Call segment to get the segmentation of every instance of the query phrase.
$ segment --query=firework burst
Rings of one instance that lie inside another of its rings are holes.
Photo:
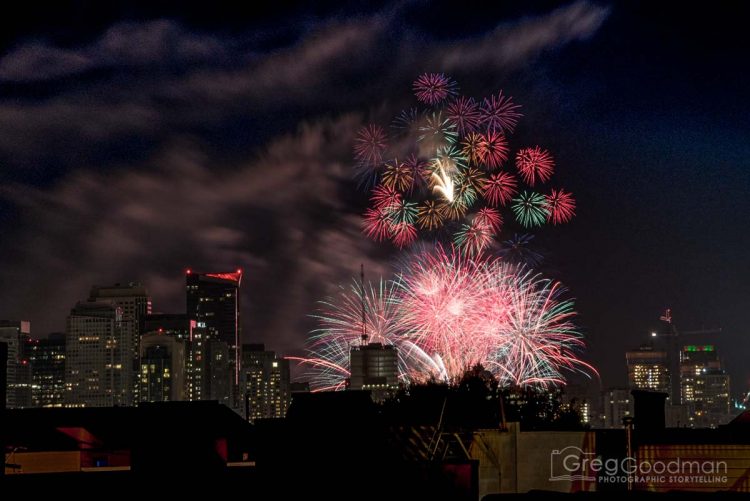
[[[507,139],[503,133],[493,130],[488,130],[482,137],[479,145],[479,149],[478,153],[480,161],[490,169],[495,169],[501,166],[507,160],[509,151]]]
[[[443,206],[438,202],[427,200],[418,208],[417,221],[420,228],[429,230],[433,230],[441,226],[442,226],[445,216],[443,212]]]
[[[385,165],[382,175],[382,183],[385,187],[402,192],[410,191],[412,189],[415,179],[413,173],[413,169],[404,163],[396,159]]]
[[[481,253],[481,247],[465,254],[455,248],[438,247],[411,255],[394,281],[382,281],[375,285],[355,283],[324,302],[318,316],[319,328],[313,332],[308,345],[309,357],[295,359],[307,368],[314,390],[344,388],[349,372],[349,352],[364,339],[397,347],[399,378],[404,382],[423,381],[433,377],[446,381],[458,381],[469,367],[481,363],[505,384],[546,387],[564,382],[564,373],[568,371],[596,374],[596,370],[576,356],[584,347],[581,335],[575,328],[573,302],[564,297],[564,289],[560,284]],[[474,237],[467,231],[467,246],[482,245],[480,240],[468,243]]]
[[[539,146],[519,150],[516,156],[516,165],[519,173],[526,183],[533,186],[537,180],[543,183],[550,179],[554,170],[555,165],[554,160],[548,151],[540,148]]]
[[[418,101],[430,105],[435,105],[440,103],[450,96],[455,95],[457,91],[457,84],[449,77],[441,73],[426,73],[418,77],[413,84],[413,89]]]
[[[457,127],[458,134],[462,136],[468,133],[475,131],[479,126],[480,120],[479,106],[473,98],[469,98],[460,96],[449,104],[446,110],[446,115]]]
[[[547,205],[549,212],[548,219],[552,221],[555,225],[570,221],[575,214],[575,210],[576,204],[572,194],[561,189],[560,190],[552,189],[550,194],[545,196]]]
[[[544,196],[535,192],[523,191],[517,198],[513,199],[512,209],[518,221],[525,227],[540,226],[545,222],[549,212],[546,200]]]
[[[500,172],[495,174],[491,174],[487,180],[483,183],[483,195],[489,204],[493,206],[505,205],[510,201],[517,190],[517,183],[515,179],[511,174],[504,172]]]
[[[515,127],[522,115],[519,111],[520,105],[514,104],[509,96],[504,96],[502,91],[496,96],[494,95],[489,98],[484,99],[480,108],[480,123],[487,128],[491,130],[505,131],[511,133],[514,131]]]

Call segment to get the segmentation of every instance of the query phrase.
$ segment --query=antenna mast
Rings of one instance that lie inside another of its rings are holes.
[[[361,282],[360,281],[361,289],[361,298],[362,318],[362,328],[361,345],[364,346],[367,344],[368,337],[367,332],[366,319],[365,296],[364,271],[364,266],[362,262],[361,264],[360,276]]]

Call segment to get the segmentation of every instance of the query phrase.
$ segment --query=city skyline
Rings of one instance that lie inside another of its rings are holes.
[[[178,312],[183,269],[245,269],[242,303],[243,342],[260,341],[283,353],[299,353],[313,324],[317,302],[357,274],[361,262],[372,279],[390,275],[398,254],[392,247],[367,240],[358,226],[367,202],[351,178],[353,134],[382,109],[392,116],[409,97],[405,89],[423,71],[450,71],[461,83],[463,92],[478,97],[502,88],[524,105],[526,129],[517,132],[554,150],[560,181],[578,196],[577,218],[567,227],[537,233],[533,245],[545,258],[542,269],[565,284],[574,296],[588,347],[584,357],[601,369],[605,385],[624,383],[622,353],[647,341],[663,310],[671,307],[680,330],[723,327],[722,333],[696,340],[721,346],[734,382],[747,387],[745,315],[747,271],[742,254],[747,245],[747,171],[745,69],[737,65],[745,50],[734,8],[725,5],[708,13],[685,5],[677,12],[643,3],[624,5],[580,1],[527,7],[510,4],[478,12],[437,3],[427,11],[413,5],[392,4],[362,13],[345,7],[291,8],[282,14],[296,20],[280,34],[272,32],[280,12],[268,9],[253,19],[238,18],[229,33],[196,6],[186,5],[178,17],[170,9],[92,10],[84,15],[85,29],[51,10],[4,30],[0,63],[0,138],[3,189],[0,193],[1,281],[15,285],[0,292],[0,318],[31,320],[35,333],[61,332],[67,311],[94,284],[144,282],[161,312]],[[132,35],[147,40],[137,51],[124,42]],[[675,43],[663,44],[665,31]]]

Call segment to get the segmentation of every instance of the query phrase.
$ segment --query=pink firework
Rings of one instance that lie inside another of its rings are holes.
[[[403,164],[411,171],[411,175],[413,179],[412,189],[418,188],[423,185],[425,185],[430,176],[432,171],[429,167],[429,163],[415,155],[411,153]]]
[[[506,95],[505,97],[501,90],[497,96],[493,95],[489,98],[484,99],[480,108],[480,123],[485,127],[492,130],[502,130],[510,133],[513,132],[518,121],[523,115],[517,111],[521,105],[515,105],[510,97]]]
[[[371,124],[361,128],[358,132],[354,142],[354,152],[358,163],[370,166],[376,166],[382,162],[383,156],[387,147],[387,139],[385,131],[378,125]]]
[[[487,167],[491,169],[495,169],[501,166],[508,158],[509,149],[507,139],[503,133],[495,130],[490,130],[483,134],[479,146],[478,152],[480,161]]]
[[[368,208],[363,215],[364,223],[363,232],[369,237],[377,241],[381,241],[390,238],[393,233],[392,229],[393,225],[390,210],[386,207],[374,208],[376,209]]]
[[[413,243],[417,237],[417,228],[412,224],[404,222],[400,222],[392,225],[392,241],[399,249],[403,248]]]
[[[462,136],[468,133],[476,130],[479,125],[480,120],[479,107],[476,101],[472,98],[460,96],[449,104],[446,111],[447,117],[456,125],[458,133]]]
[[[394,189],[384,185],[378,185],[372,192],[370,199],[376,209],[387,208],[400,204],[402,199],[400,194]]]
[[[413,83],[413,88],[415,95],[419,101],[429,105],[435,105],[445,100],[448,96],[455,95],[457,86],[452,79],[441,73],[424,73]]]
[[[490,175],[483,185],[483,195],[489,204],[496,206],[500,205],[503,206],[509,202],[517,192],[517,182],[514,176],[506,172],[499,172]]]
[[[550,194],[545,196],[547,203],[547,207],[549,211],[548,221],[552,221],[554,225],[565,223],[571,220],[575,213],[576,203],[572,194],[561,189],[558,190],[552,189]]]
[[[474,218],[474,224],[488,228],[491,232],[496,234],[500,232],[503,222],[502,216],[497,209],[486,207],[478,211]]]
[[[543,183],[549,180],[553,173],[555,164],[551,155],[548,151],[537,146],[518,150],[516,157],[516,166],[520,174],[526,183],[533,187],[537,180]]]

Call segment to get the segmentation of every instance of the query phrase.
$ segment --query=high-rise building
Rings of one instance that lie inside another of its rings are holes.
[[[78,303],[71,311],[66,323],[66,339],[65,382],[66,388],[65,405],[74,407],[107,406],[128,406],[133,404],[134,394],[132,372],[133,355],[131,327],[123,324],[122,308],[111,302],[89,302]]]
[[[628,370],[628,379],[630,389],[653,390],[670,394],[671,377],[669,367],[667,352],[662,350],[655,350],[651,345],[642,345],[639,349],[626,352],[626,358]]]
[[[200,347],[195,339],[193,354],[197,362],[203,362],[203,385],[201,389],[202,399],[217,400],[234,409],[239,409],[240,357],[240,320],[239,289],[243,273],[239,269],[234,272],[216,273],[197,273],[187,270],[186,275],[186,305],[188,318],[195,321],[197,326],[205,329]]]
[[[132,396],[132,401],[137,402],[139,362],[139,342],[145,316],[151,313],[151,299],[144,285],[137,282],[132,282],[125,284],[115,284],[111,286],[95,286],[91,289],[89,301],[94,302],[109,302],[122,309],[122,319],[120,323],[120,328],[124,335],[130,336],[131,361],[128,375],[132,380],[131,387],[136,394]]]
[[[31,389],[31,372],[25,350],[27,341],[30,337],[30,321],[17,321],[1,320],[0,325],[0,342],[5,343],[7,347],[6,398],[7,408],[27,408],[32,406]]]
[[[288,360],[276,357],[275,351],[266,351],[264,344],[247,344],[242,346],[242,383],[246,409],[246,416],[249,421],[267,418],[284,418],[291,401],[291,394],[290,371]]]
[[[729,415],[730,407],[730,377],[723,368],[714,345],[689,345],[683,347],[680,354],[680,377],[682,402],[688,406],[692,426],[701,427],[714,427],[719,424],[723,424]]]
[[[564,385],[562,396],[562,404],[566,407],[577,412],[581,420],[581,424],[586,425],[593,425],[596,419],[596,409],[597,397],[591,394],[590,388],[586,385],[576,384],[570,384]]]
[[[53,333],[46,339],[33,339],[28,342],[28,358],[32,373],[32,407],[63,407],[65,392],[65,333]]]
[[[398,359],[397,350],[395,346],[378,343],[370,343],[351,347],[350,353],[350,368],[349,389],[356,390],[374,390],[378,391],[394,389],[398,386]]]
[[[631,390],[627,388],[610,388],[602,392],[601,402],[602,400],[601,423],[602,427],[607,428],[623,428],[623,419],[626,417],[633,417],[634,411],[634,402],[631,394]]]
[[[186,390],[185,373],[186,361],[185,350],[186,340],[182,340],[161,332],[146,333],[141,337],[140,352],[140,386],[139,397],[141,402],[186,401]]]

